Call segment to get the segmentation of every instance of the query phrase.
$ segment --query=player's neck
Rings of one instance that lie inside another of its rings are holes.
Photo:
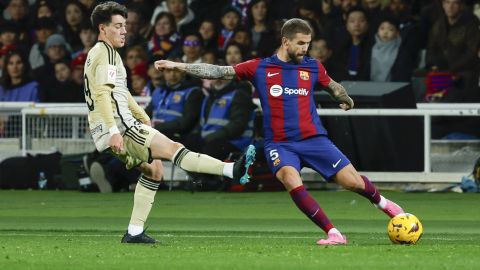
[[[288,53],[286,53],[286,51],[281,48],[280,48],[277,53],[277,58],[282,61],[287,63],[291,61],[293,60],[289,57]]]
[[[112,42],[109,42],[111,41],[107,39],[104,35],[100,34],[98,37],[98,41],[100,41],[104,42],[113,48],[115,47],[113,45]]]

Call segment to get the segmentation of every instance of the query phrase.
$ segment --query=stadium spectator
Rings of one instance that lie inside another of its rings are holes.
[[[148,43],[149,59],[153,60],[164,59],[171,57],[177,57],[181,55],[181,37],[176,30],[176,26],[175,19],[170,13],[162,12],[157,15],[153,25],[153,33]]]
[[[217,62],[217,58],[216,51],[214,50],[208,50],[204,52],[202,56],[202,63],[212,64],[216,64]]]
[[[241,16],[239,11],[235,8],[231,6],[227,6],[222,9],[221,24],[222,29],[219,34],[218,39],[217,46],[220,51],[224,51],[228,43],[233,36],[235,30],[240,24],[240,20]]]
[[[232,42],[227,45],[225,53],[225,61],[227,65],[235,65],[240,63],[245,60],[245,52],[242,47],[238,43]]]
[[[52,85],[52,87],[47,89],[43,92],[44,96],[44,102],[59,103],[65,102],[68,103],[77,103],[84,102],[85,99],[84,96],[83,86],[78,84],[73,81],[72,75],[72,71],[71,66],[69,61],[65,60],[58,61],[54,64],[55,76],[55,81]]]
[[[427,68],[433,72],[441,72],[450,79],[452,86],[443,92],[442,102],[480,102],[480,96],[478,83],[479,79],[479,60],[477,53],[480,46],[480,40],[479,21],[471,12],[465,8],[465,4],[463,0],[444,0],[441,2],[443,11],[442,16],[435,21],[431,29],[428,42],[426,60]],[[455,139],[471,139],[480,137],[480,133],[477,128],[479,124],[477,118],[451,117],[437,117],[432,120],[432,135],[434,138]]]
[[[187,34],[183,40],[182,49],[184,55],[182,57],[182,61],[186,63],[202,63],[203,44],[201,36],[199,33],[189,33],[191,34]]]
[[[3,47],[9,47],[13,46],[18,49],[22,46],[18,43],[18,30],[15,24],[9,22],[5,22],[1,24],[0,25],[0,46]]]
[[[236,43],[241,46],[245,53],[248,53],[252,51],[252,44],[250,31],[246,28],[240,25],[234,33],[232,38],[231,41],[232,42]],[[248,59],[250,58],[250,54],[244,56],[244,59]]]
[[[330,77],[336,81],[338,76],[339,71],[339,67],[337,62],[335,62],[332,56],[333,51],[327,39],[320,37],[315,38],[317,39],[312,40],[309,52],[309,56],[318,60],[319,60],[328,72]]]
[[[127,33],[126,34],[126,46],[127,48],[131,46],[138,45],[142,45],[146,44],[146,41],[148,29],[148,24],[143,15],[142,10],[140,5],[132,5],[128,7],[128,13],[126,29]]]
[[[191,9],[188,6],[187,0],[166,0],[163,5],[159,5],[154,11],[152,17],[152,25],[155,25],[154,19],[159,14],[163,12],[167,12],[173,15],[175,19],[176,24],[176,31],[183,35],[186,33],[193,31],[195,27],[194,23],[195,15]]]
[[[147,66],[146,62],[141,62],[136,65],[131,71],[131,82],[132,88],[131,86],[132,95],[135,96],[140,96],[144,97],[146,96],[150,96],[150,90],[147,86],[148,78],[147,70]],[[143,105],[140,102],[139,105]]]
[[[395,20],[386,18],[378,20],[379,24],[377,33],[375,36],[375,42],[372,48],[369,69],[370,67],[370,81],[380,81],[409,82],[411,79],[413,69],[415,65],[416,57],[415,50],[407,46],[408,44],[404,42],[400,34],[399,24]]]
[[[54,88],[52,84],[55,82],[55,75],[54,64],[62,60],[70,60],[71,49],[69,45],[65,40],[63,36],[59,34],[53,34],[47,39],[46,46],[46,50],[47,60],[45,64],[33,70],[33,75],[34,79],[38,81],[40,86],[40,94],[42,101],[44,98],[42,94],[50,88]]]
[[[339,70],[338,79],[341,80],[361,80],[365,81],[369,80],[369,70],[368,68],[370,60],[370,55],[372,44],[371,38],[368,34],[368,29],[369,25],[365,11],[360,8],[356,7],[350,9],[346,14],[346,20],[345,24],[348,35],[339,45],[334,47],[337,50],[334,50],[335,61],[339,61],[339,66],[341,70]]]
[[[314,31],[312,37],[313,38],[319,35],[325,35],[325,24],[323,21],[323,17],[321,11],[320,3],[316,1],[312,0],[300,0],[297,4],[297,16],[296,16],[309,22],[311,26]]]
[[[83,89],[84,83],[84,67],[86,60],[87,54],[81,54],[77,55],[74,59],[73,58],[71,64],[72,76],[72,81]]]
[[[72,54],[72,58],[74,58],[79,55],[82,54],[88,54],[88,51],[94,46],[97,41],[97,37],[95,31],[89,22],[85,21],[81,24],[79,36],[81,41],[82,47],[77,51]]]
[[[91,14],[92,11],[94,7],[94,5],[96,1],[94,0],[79,0],[79,1],[84,7],[87,12],[87,14]]]
[[[367,15],[370,29],[378,29],[380,22],[380,20],[386,16],[381,0],[362,0],[361,5],[365,11]]]
[[[44,65],[47,60],[47,57],[45,53],[45,46],[48,38],[56,32],[57,26],[53,18],[43,17],[36,21],[35,29],[36,43],[34,43],[30,50],[29,57],[29,62],[33,70],[39,67]]]
[[[251,55],[255,57],[263,57],[270,56],[275,51],[276,47],[277,36],[273,28],[274,22],[272,12],[267,0],[252,0],[248,6],[247,12],[247,16],[246,27],[250,30],[252,47],[252,51]]]
[[[233,153],[243,152],[252,141],[253,137],[253,111],[254,107],[251,97],[251,88],[249,84],[245,82],[238,82],[226,80],[213,80],[211,86],[208,90],[209,95],[203,99],[200,121],[200,136],[193,146],[190,141],[190,145],[199,151],[222,160],[226,159],[232,151]]]
[[[30,25],[28,16],[29,12],[28,0],[7,0],[8,4],[3,12],[3,19],[11,23],[15,26],[18,40],[24,43],[29,43],[29,34],[28,36],[29,31],[28,26]]]
[[[147,62],[148,58],[147,53],[143,47],[139,45],[127,47],[124,59],[125,66],[131,71],[136,66],[141,63]]]
[[[427,48],[426,63],[428,68],[433,71],[441,71],[451,73],[454,80],[455,87],[445,95],[444,101],[455,102],[471,102],[480,101],[476,99],[478,86],[478,62],[477,51],[480,46],[480,41],[479,20],[472,15],[470,11],[465,9],[464,0],[442,0],[443,15],[435,21],[430,32]]]
[[[80,37],[80,32],[82,24],[87,17],[87,14],[84,6],[77,0],[70,0],[65,3],[63,11],[62,18],[62,33],[73,51],[77,51],[82,49],[82,43]]]
[[[36,81],[32,80],[29,74],[30,69],[29,64],[24,55],[18,51],[8,51],[4,60],[2,72],[2,76],[0,82],[0,101],[28,101],[39,102],[39,95],[38,84]]]
[[[203,47],[208,50],[216,50],[217,48],[217,42],[218,36],[214,21],[209,19],[206,19],[201,22],[199,26],[198,31],[202,37],[203,43]]]
[[[37,1],[34,7],[34,11],[33,13],[35,17],[34,20],[37,20],[41,18],[46,18],[44,17],[55,19],[55,8],[51,1],[45,0],[39,0],[41,1]]]
[[[147,70],[149,79],[148,86],[150,90],[150,93],[153,93],[155,89],[161,86],[164,80],[162,71],[156,69],[154,65],[154,62],[150,62],[149,65],[148,72]]]
[[[190,79],[186,77],[184,72],[176,70],[165,70],[164,75],[165,84],[154,90],[150,104],[147,106],[146,111],[151,117],[153,127],[173,140],[177,140],[181,142],[185,142],[185,136],[191,132],[199,120],[201,105],[203,95],[200,88],[200,81],[197,79]],[[173,61],[181,61],[180,59],[172,58]]]

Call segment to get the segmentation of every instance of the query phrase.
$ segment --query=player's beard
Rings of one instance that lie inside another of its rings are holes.
[[[300,56],[299,56],[294,52],[289,51],[287,50],[288,55],[291,60],[292,61],[296,64],[300,64],[303,59],[304,55]]]

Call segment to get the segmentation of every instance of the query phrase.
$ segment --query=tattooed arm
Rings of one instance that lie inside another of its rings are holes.
[[[181,63],[164,60],[160,60],[155,62],[155,67],[158,69],[176,69],[187,72],[188,74],[204,79],[223,79],[227,80],[235,78],[236,74],[234,68],[231,66],[222,66],[207,64],[191,64]]]
[[[331,97],[335,100],[341,103],[340,106],[343,110],[348,110],[353,108],[354,107],[354,103],[352,99],[348,96],[348,94],[343,86],[331,79],[330,82],[327,87],[327,90]]]

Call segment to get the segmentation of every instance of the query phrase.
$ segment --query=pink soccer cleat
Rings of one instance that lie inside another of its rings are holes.
[[[397,215],[403,213],[405,213],[403,209],[400,206],[393,202],[387,199],[386,200],[387,202],[385,207],[382,209],[380,209],[388,215],[388,216],[392,218]]]
[[[332,233],[328,234],[328,239],[321,239],[317,241],[317,244],[320,245],[342,245],[347,244],[347,240],[346,237],[340,234],[336,233]]]

